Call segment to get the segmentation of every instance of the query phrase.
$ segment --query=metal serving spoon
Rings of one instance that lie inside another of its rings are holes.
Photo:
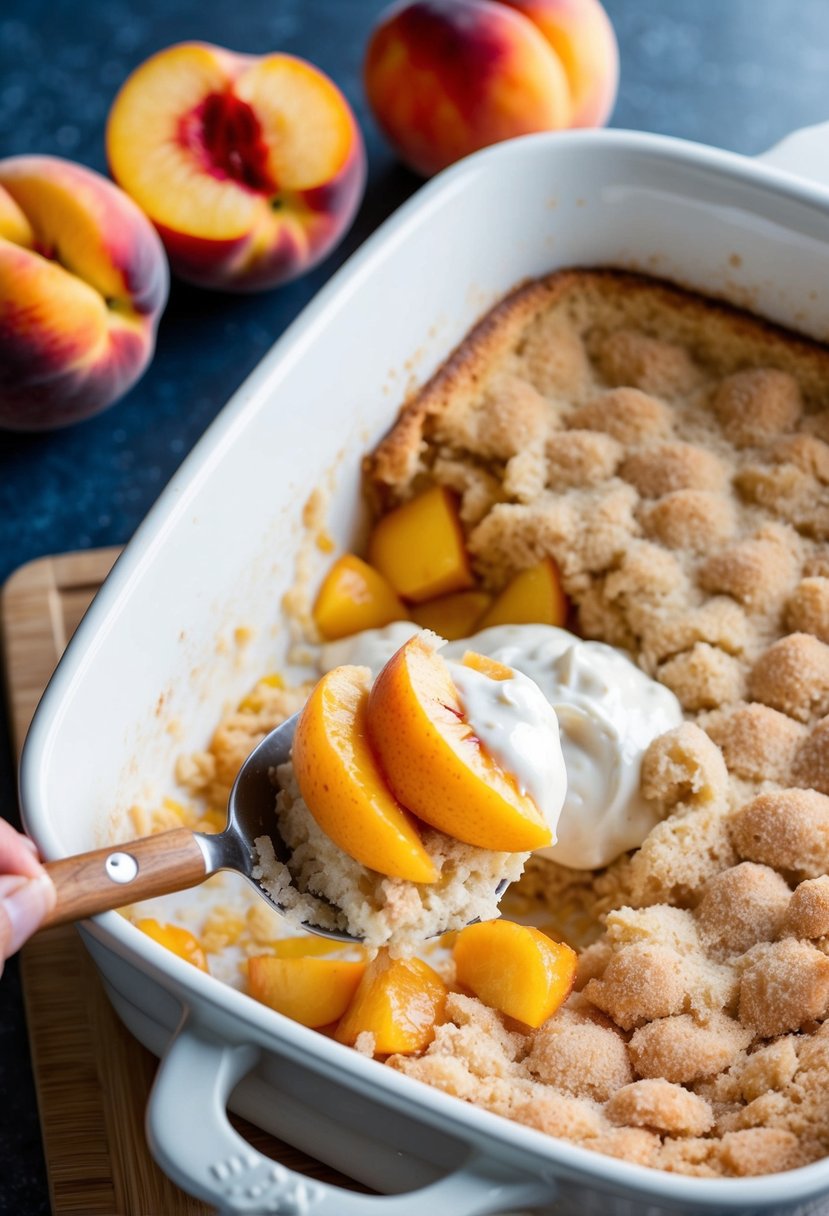
[[[280,836],[275,804],[277,788],[270,775],[274,768],[288,760],[299,714],[294,715],[268,734],[246,758],[229,793],[227,825],[220,834],[205,834],[181,827],[144,838],[47,863],[45,867],[57,889],[57,903],[42,927],[82,919],[123,905],[183,890],[197,885],[220,870],[234,871],[244,876],[262,898],[283,916],[285,911],[253,877],[255,838],[266,835],[272,839],[277,857],[286,861],[289,851]],[[306,923],[307,930],[338,941],[353,942],[360,940],[346,932]]]
[[[253,877],[255,838],[270,836],[278,859],[286,863],[291,853],[281,836],[275,808],[277,788],[271,774],[277,766],[289,760],[299,712],[266,735],[244,761],[229,794],[226,829],[215,835],[179,828],[129,842],[50,862],[45,867],[57,889],[56,905],[42,924],[42,928],[85,918],[121,906],[194,887],[218,871],[227,870],[241,874],[280,916],[287,912]],[[304,929],[336,941],[359,943],[362,939],[345,931],[304,922]],[[500,898],[509,883],[504,878],[495,889]]]

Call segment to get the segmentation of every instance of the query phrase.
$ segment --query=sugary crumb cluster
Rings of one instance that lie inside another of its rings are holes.
[[[517,896],[535,902],[580,951],[578,990],[551,1021],[532,1033],[457,992],[433,1043],[420,1058],[393,1057],[390,1066],[507,1117],[615,1156],[684,1174],[740,1176],[794,1168],[829,1153],[829,524],[829,351],[739,313],[645,278],[610,272],[566,272],[519,290],[492,313],[412,402],[365,466],[370,493],[381,511],[436,480],[458,492],[467,542],[480,581],[498,590],[512,574],[549,554],[557,561],[582,634],[628,649],[644,670],[676,692],[688,721],[652,743],[643,763],[642,788],[663,816],[639,849],[598,873],[583,874],[534,858]]]

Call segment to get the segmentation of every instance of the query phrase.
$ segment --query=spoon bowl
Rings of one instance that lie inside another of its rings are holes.
[[[260,836],[270,836],[278,860],[287,864],[291,853],[281,836],[276,809],[278,786],[274,779],[275,768],[289,760],[299,712],[268,733],[244,760],[228,798],[227,821],[224,831],[214,834],[200,833],[183,827],[45,864],[57,890],[57,902],[42,927],[78,920],[121,906],[194,887],[221,870],[241,874],[279,915],[287,916],[286,909],[266,891],[252,874],[256,863],[254,842]],[[303,921],[303,927],[312,933],[347,944],[359,944],[363,939],[347,932]],[[500,898],[508,884],[504,879],[495,890]]]
[[[194,887],[221,870],[242,874],[275,911],[285,916],[285,910],[253,877],[256,837],[270,836],[278,859],[285,862],[290,852],[281,837],[275,806],[278,788],[273,777],[275,768],[289,759],[299,714],[295,714],[269,733],[249,754],[237,775],[228,800],[227,823],[222,832],[211,834],[180,828],[48,863],[45,867],[56,887],[57,901],[42,927],[78,920],[128,904]],[[349,933],[306,923],[307,930],[334,940],[353,944],[361,940]]]

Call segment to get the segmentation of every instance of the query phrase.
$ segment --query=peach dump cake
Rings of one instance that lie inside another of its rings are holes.
[[[251,995],[423,1082],[533,1128],[645,1166],[703,1176],[740,1176],[791,1169],[829,1152],[829,465],[829,350],[741,312],[644,277],[609,271],[571,271],[521,287],[491,312],[402,411],[391,432],[365,460],[365,487],[375,520],[365,554],[335,560],[303,618],[321,678],[292,688],[268,676],[221,722],[206,751],[179,762],[178,777],[193,803],[181,816],[216,816],[244,756],[268,730],[305,704],[291,765],[278,773],[280,818],[294,853],[287,871],[260,840],[260,880],[284,897],[290,875],[299,920],[339,915],[368,945],[350,949],[287,929],[265,906],[212,914],[194,932],[150,922],[155,936],[185,932],[192,961],[211,967],[231,944]],[[511,881],[497,920],[496,886]]]

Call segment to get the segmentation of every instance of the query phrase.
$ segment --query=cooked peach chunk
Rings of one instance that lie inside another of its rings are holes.
[[[369,539],[368,552],[369,563],[382,573],[397,593],[405,599],[418,602],[469,588],[474,584],[462,533],[455,496],[444,486],[434,486],[381,518],[375,526]]]
[[[564,1002],[572,989],[577,965],[577,955],[568,945],[553,940],[538,929],[504,920],[467,925],[459,934],[453,950],[458,982],[468,988],[485,1004],[534,1028],[541,1026]]]
[[[384,874],[423,883],[434,882],[438,876],[410,815],[399,805],[390,791],[367,739],[366,716],[371,676],[368,667],[341,666],[327,673],[314,688],[301,714],[294,739],[292,757],[301,794],[315,820],[330,839],[356,861]]]
[[[303,1025],[314,1028],[337,1021],[349,1006],[366,969],[366,962],[307,957],[282,958],[265,955],[250,958],[248,962],[248,991],[253,998]]]
[[[466,637],[475,631],[478,621],[492,602],[492,597],[487,593],[475,590],[458,592],[427,601],[415,607],[410,614],[417,624],[424,628],[429,629],[450,641]]]
[[[137,927],[148,936],[166,948],[204,972],[209,972],[205,951],[198,940],[188,929],[172,924],[163,924],[153,918],[143,918],[135,922]]]
[[[461,841],[491,850],[517,852],[547,846],[553,841],[550,829],[533,801],[519,790],[518,782],[487,753],[465,719],[463,707],[445,662],[422,634],[414,636],[395,653],[376,678],[368,699],[367,726],[371,742],[390,788],[401,803],[432,826]]]
[[[541,562],[518,573],[504,588],[478,623],[479,630],[499,625],[533,623],[563,627],[566,621],[568,605],[556,563],[550,558],[545,558]]]
[[[334,1037],[340,1042],[353,1046],[358,1036],[366,1032],[374,1037],[374,1055],[407,1054],[423,1050],[434,1039],[434,1026],[442,1020],[447,989],[440,977],[429,965],[419,958],[390,958],[387,951],[381,951],[368,966],[352,1001],[339,1024]]]
[[[499,682],[511,679],[515,676],[515,671],[501,662],[490,657],[471,650],[466,650],[462,658],[462,664],[483,674],[489,678]]]
[[[331,954],[341,950],[342,946],[338,941],[321,937],[309,933],[302,936],[280,938],[268,943],[275,957],[283,959],[290,959],[304,957],[317,957]]]
[[[325,641],[332,641],[370,628],[379,628],[407,617],[406,609],[385,578],[360,558],[352,554],[345,554],[336,561],[323,581],[313,608],[313,620]]]

